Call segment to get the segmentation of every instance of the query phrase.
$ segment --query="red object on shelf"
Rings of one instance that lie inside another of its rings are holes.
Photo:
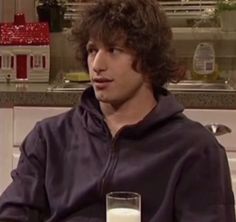
[[[6,77],[11,79],[11,81],[15,81],[26,80],[33,82],[48,82],[49,78],[50,58],[50,50],[49,46],[50,42],[50,36],[48,23],[40,22],[28,23],[25,21],[25,17],[23,13],[16,13],[14,17],[14,23],[0,23],[0,81],[6,81]]]
[[[25,17],[23,13],[16,13],[14,16],[14,24],[19,26],[20,25],[25,25],[26,24]]]
[[[49,28],[47,23],[41,23],[37,22],[33,23],[26,23],[24,14],[20,13],[16,13],[14,19],[14,23],[0,23],[0,45],[45,45],[49,44]]]
[[[16,75],[17,79],[27,79],[27,56],[25,55],[18,55],[16,56],[17,70]]]

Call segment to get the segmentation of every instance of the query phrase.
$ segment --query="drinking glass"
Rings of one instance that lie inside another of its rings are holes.
[[[107,218],[106,222],[141,222],[141,198],[140,194],[134,192],[118,191],[116,192],[112,192],[107,194],[106,197],[106,218]]]

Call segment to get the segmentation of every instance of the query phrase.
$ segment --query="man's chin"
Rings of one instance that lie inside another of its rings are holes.
[[[100,102],[107,103],[111,102],[110,101],[109,97],[105,95],[102,93],[95,93],[96,99]]]
[[[120,104],[120,101],[122,100],[120,100],[113,95],[110,94],[112,93],[99,92],[95,91],[95,95],[97,100],[101,103],[105,103],[113,105],[118,104]]]

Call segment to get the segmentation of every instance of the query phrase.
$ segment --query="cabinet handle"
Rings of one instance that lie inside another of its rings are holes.
[[[227,126],[222,124],[212,123],[213,124],[209,124],[205,125],[206,128],[216,136],[220,136],[225,134],[230,133],[232,132],[231,128],[230,128]]]

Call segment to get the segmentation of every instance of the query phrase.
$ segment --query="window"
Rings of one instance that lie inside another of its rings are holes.
[[[33,68],[41,68],[42,66],[42,56],[40,55],[35,55],[33,59]]]
[[[186,25],[187,24],[186,20],[193,19],[199,19],[200,17],[203,13],[207,13],[211,19],[212,16],[213,18],[213,14],[217,0],[175,0],[169,1],[161,0],[159,1],[164,11],[166,12],[167,16],[171,18],[171,20],[184,20]],[[87,5],[92,4],[97,1],[95,0],[67,0],[66,7],[66,12],[64,17],[65,19],[65,25],[66,27],[70,27],[72,21],[78,19],[80,14],[84,9]]]
[[[216,0],[197,0],[199,1],[191,0],[184,0],[180,1],[160,1],[160,3],[166,13],[169,17],[177,17],[175,18],[181,17],[197,19],[204,13],[206,13],[210,16],[213,16],[213,12],[215,8],[216,2]]]
[[[14,56],[11,56],[11,67],[13,70],[14,66]]]
[[[42,64],[43,68],[46,68],[46,56],[42,56]]]
[[[1,68],[7,70],[13,69],[14,67],[14,56],[13,56],[9,54],[3,54],[1,57]]]
[[[30,67],[33,69],[42,69],[46,68],[46,56],[44,55],[38,54],[34,54],[36,55],[31,55],[30,58]]]

